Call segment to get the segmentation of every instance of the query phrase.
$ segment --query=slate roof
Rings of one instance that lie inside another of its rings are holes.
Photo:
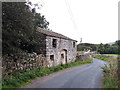
[[[43,29],[39,27],[38,26],[37,31],[48,36],[50,36],[60,38],[68,40],[76,41],[77,43],[77,41],[63,35],[52,31]]]

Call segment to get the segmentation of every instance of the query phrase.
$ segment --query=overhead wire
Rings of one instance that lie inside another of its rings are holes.
[[[77,26],[75,21],[74,18],[70,5],[68,1],[69,0],[65,0],[66,6],[71,20],[75,29],[78,36],[79,39],[80,37],[80,43],[81,41],[80,34],[79,34]]]

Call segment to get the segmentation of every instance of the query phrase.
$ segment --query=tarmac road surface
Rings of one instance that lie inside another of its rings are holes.
[[[105,65],[103,64],[107,64],[107,63],[101,60],[100,60],[93,58],[93,63],[85,65],[74,67],[69,68],[55,73],[51,74],[47,76],[42,77],[32,81],[32,83],[21,88],[102,88],[103,73],[101,67]]]

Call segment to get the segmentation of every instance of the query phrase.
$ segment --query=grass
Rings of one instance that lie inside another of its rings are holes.
[[[11,75],[8,76],[8,78],[4,78],[2,81],[2,88],[8,88],[6,89],[11,88],[20,88],[20,87],[25,85],[31,82],[31,80],[44,76],[48,75],[52,73],[57,72],[61,70],[63,70],[70,67],[73,67],[82,65],[92,63],[92,60],[81,61],[79,58],[78,60],[75,61],[77,62],[73,62],[66,64],[62,64],[57,66],[51,67],[42,68],[42,67],[37,68],[23,73],[19,73]]]
[[[99,55],[92,55],[93,58],[95,58],[105,61],[109,62],[110,60],[107,56]]]
[[[83,51],[77,51],[77,54],[83,54],[85,52]]]
[[[85,51],[77,51],[81,53]]]
[[[105,55],[116,56],[120,56],[120,55],[116,54],[103,54]]]
[[[109,64],[109,68],[106,64],[105,67],[102,67],[104,74],[103,87],[104,88],[116,88],[120,87],[119,84],[120,86],[120,82],[118,78],[118,61],[113,59],[112,57],[112,60],[109,56],[101,55],[93,55],[94,58],[100,59],[108,62]]]

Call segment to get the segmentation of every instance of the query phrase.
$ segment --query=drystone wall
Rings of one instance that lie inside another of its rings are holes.
[[[110,55],[106,55],[102,54],[104,55],[100,54],[96,54],[98,55],[102,55],[101,56],[109,58],[113,60],[118,60],[119,57],[118,56]]]
[[[92,58],[92,56],[88,54],[86,55],[82,54],[84,55],[78,55],[76,56],[76,60],[79,59],[82,61],[89,60],[93,59]]]
[[[38,55],[36,53],[30,54],[27,53],[23,55],[19,55],[9,56],[10,57],[6,56],[6,58],[4,55],[2,62],[2,73],[4,77],[6,77],[11,74],[17,73],[18,71],[18,73],[21,72],[25,72],[34,68],[41,67],[39,66],[45,67],[46,65],[45,58],[42,54]]]

